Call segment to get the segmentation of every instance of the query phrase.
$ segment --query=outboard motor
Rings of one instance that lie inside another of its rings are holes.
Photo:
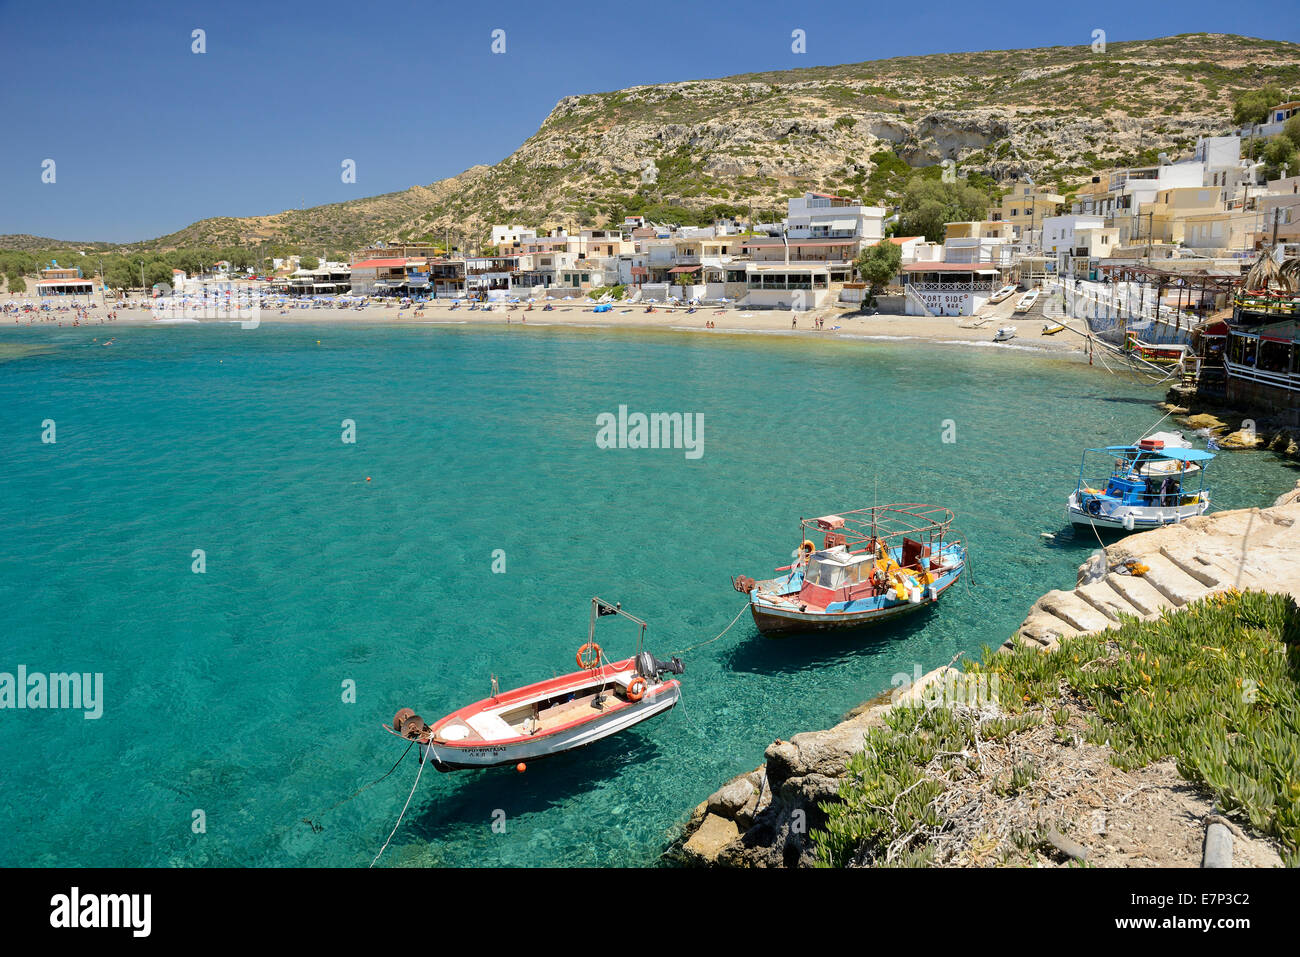
[[[684,665],[679,657],[674,656],[667,662],[663,662],[647,651],[643,651],[636,656],[636,669],[638,674],[647,679],[657,680],[660,674],[667,672],[676,675],[684,674]]]

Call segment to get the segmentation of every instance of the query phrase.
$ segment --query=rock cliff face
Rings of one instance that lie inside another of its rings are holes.
[[[1079,569],[1076,589],[1050,592],[1038,600],[1004,648],[1021,642],[1052,652],[1074,636],[1118,626],[1121,614],[1152,619],[1216,592],[1232,589],[1288,592],[1300,603],[1300,485],[1278,498],[1272,507],[1218,512],[1185,523],[1130,536],[1097,552]],[[820,804],[838,800],[839,782],[851,757],[862,749],[865,730],[881,723],[887,709],[924,700],[927,691],[952,671],[945,666],[926,675],[892,702],[879,698],[829,730],[804,733],[768,746],[763,766],[729,782],[695,809],[681,838],[668,855],[691,865],[778,867],[810,866],[814,860],[807,832],[825,823]],[[1186,787],[1179,787],[1170,769],[1156,769],[1142,787],[1163,787],[1173,800],[1186,801]],[[1273,861],[1272,852],[1261,848],[1258,861]],[[1237,835],[1249,844],[1249,835]]]
[[[679,209],[681,219],[729,209],[779,214],[786,198],[807,189],[835,191],[880,201],[898,189],[899,160],[916,168],[952,159],[959,174],[1022,175],[1064,187],[1108,166],[1155,161],[1156,152],[1187,149],[1197,136],[1227,132],[1233,95],[1272,81],[1285,89],[1300,85],[1300,45],[1233,36],[1198,34],[1110,45],[1095,52],[1088,37],[1071,47],[913,57],[641,87],[562,98],[537,132],[514,153],[493,167],[477,166],[448,181],[368,199],[256,218],[205,220],[157,242],[167,245],[278,239],[342,244],[443,235],[447,228],[481,239],[490,223],[518,222],[542,226],[594,223],[632,211]]]

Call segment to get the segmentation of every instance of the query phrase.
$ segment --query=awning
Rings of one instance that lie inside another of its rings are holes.
[[[698,271],[702,268],[700,265],[694,265],[692,266],[680,266],[671,268],[668,272],[672,274],[690,273]]]

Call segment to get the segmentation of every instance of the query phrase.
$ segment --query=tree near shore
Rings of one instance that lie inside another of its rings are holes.
[[[983,191],[962,181],[944,182],[940,179],[915,177],[908,184],[901,200],[897,234],[911,236],[921,235],[930,242],[941,242],[944,236],[945,224],[951,222],[962,222],[982,219],[989,207],[989,198]]]
[[[897,275],[901,266],[902,251],[900,246],[888,240],[883,240],[861,252],[855,264],[858,273],[870,286],[868,299],[863,305],[874,305],[879,294]]]
[[[1270,109],[1283,100],[1283,94],[1277,86],[1269,85],[1256,90],[1245,91],[1234,99],[1232,121],[1238,126],[1263,123],[1267,119]]]

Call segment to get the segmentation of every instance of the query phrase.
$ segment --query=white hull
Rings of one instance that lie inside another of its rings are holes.
[[[1097,514],[1090,514],[1077,504],[1077,493],[1070,497],[1067,507],[1067,518],[1073,525],[1130,531],[1137,531],[1179,523],[1204,514],[1209,508],[1209,501],[1201,501],[1192,504],[1166,507],[1117,505],[1108,511],[1104,509]]]
[[[677,684],[672,683],[652,688],[641,701],[614,710],[607,718],[597,718],[569,729],[518,741],[476,743],[472,745],[454,745],[434,742],[420,745],[420,761],[431,759],[440,770],[490,767],[535,760],[589,745],[608,736],[616,734],[672,708],[678,702],[680,689]]]

